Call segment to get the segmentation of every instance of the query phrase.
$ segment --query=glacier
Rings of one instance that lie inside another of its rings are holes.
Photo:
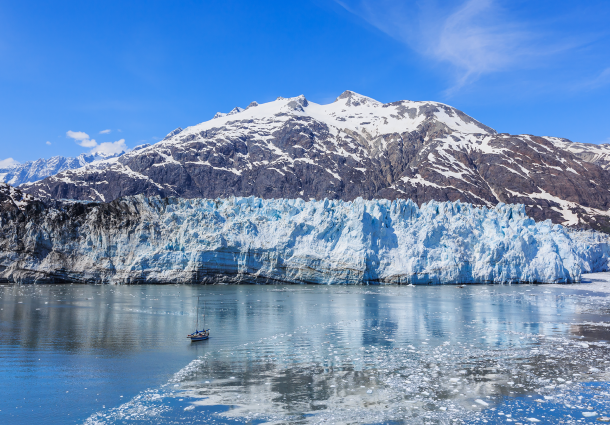
[[[458,202],[430,202],[418,207],[412,200],[321,200],[240,198],[212,199],[192,199],[137,196],[121,198],[110,203],[56,202],[50,205],[24,198],[9,208],[13,195],[0,204],[0,281],[22,283],[78,282],[127,284],[142,283],[307,283],[330,284],[439,284],[462,283],[563,283],[580,282],[581,274],[608,270],[610,257],[609,236],[595,231],[573,231],[548,221],[536,222],[526,214],[524,206],[502,204],[489,208]]]

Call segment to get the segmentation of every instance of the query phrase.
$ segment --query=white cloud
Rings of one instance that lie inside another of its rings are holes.
[[[66,135],[74,140],[78,144],[83,147],[90,148],[97,146],[97,142],[93,139],[91,139],[87,133],[79,131],[75,132],[70,130],[71,131],[67,131]]]
[[[85,148],[90,148],[90,153],[113,154],[119,153],[123,151],[128,151],[129,149],[125,143],[125,139],[121,139],[115,142],[106,142],[99,144],[94,139],[90,139],[88,134],[83,132],[79,132],[67,131],[67,136],[75,140],[76,143]],[[108,132],[110,132],[110,130],[105,130],[100,133]]]
[[[53,144],[49,141],[46,141],[47,146],[48,145],[49,145]]]
[[[0,168],[9,168],[13,166],[15,166],[19,164],[20,163],[12,158],[6,158],[8,159],[0,160]]]
[[[107,134],[111,133],[111,130],[109,129],[105,129],[107,130],[103,130],[98,133],[100,134]]]
[[[70,130],[66,132],[67,137],[71,138],[75,140],[83,140],[90,139],[89,135],[86,133],[80,131],[76,131],[76,132]]]
[[[121,139],[115,142],[105,142],[98,145],[93,148],[90,153],[114,154],[129,150],[129,149],[125,143],[125,139]]]
[[[505,71],[521,67],[531,67],[533,63],[541,63],[541,59],[569,49],[575,46],[558,39],[554,40],[535,26],[513,16],[495,0],[437,1],[358,0],[334,0],[349,12],[358,16],[381,31],[423,55],[440,62],[449,64],[455,79],[455,90],[475,80],[483,74]]]
[[[80,146],[88,148],[92,148],[98,145],[95,139],[85,139],[87,140],[77,141],[77,142]]]

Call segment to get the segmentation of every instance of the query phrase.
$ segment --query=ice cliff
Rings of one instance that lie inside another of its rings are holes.
[[[420,208],[410,200],[367,200],[343,201],[263,200],[258,198],[200,199],[161,198],[139,195],[105,203],[64,203],[44,204],[38,201],[11,205],[12,196],[0,201],[0,280],[5,282],[206,283],[226,282],[351,284],[374,283],[419,284],[536,282],[578,282],[582,273],[607,270],[610,256],[609,236],[601,233],[569,231],[548,221],[536,222],[527,216],[523,206],[500,204],[490,210],[458,202],[429,202]]]

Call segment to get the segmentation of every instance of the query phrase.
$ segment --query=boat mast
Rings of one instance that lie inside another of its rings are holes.
[[[196,314],[196,332],[198,329],[198,319],[199,303],[199,295],[198,297],[197,309]]]

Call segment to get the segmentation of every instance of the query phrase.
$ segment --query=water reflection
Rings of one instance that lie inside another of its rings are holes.
[[[568,289],[539,286],[404,287],[239,286],[62,286],[2,287],[0,318],[0,360],[4,361],[1,378],[20,370],[30,370],[59,384],[76,376],[83,387],[92,386],[94,379],[110,381],[101,391],[108,392],[105,407],[92,403],[78,409],[67,403],[60,414],[71,411],[92,423],[170,423],[185,420],[192,422],[253,422],[418,423],[450,423],[454,419],[469,421],[490,417],[489,412],[504,405],[509,398],[571,395],[582,381],[607,381],[607,327],[594,325],[604,319],[594,313],[596,306],[606,306],[605,296],[581,298]],[[206,322],[212,330],[210,341],[192,344],[184,338],[192,329],[197,294],[205,298]],[[39,366],[25,353],[47,352],[84,362],[91,376],[68,367],[58,372],[51,361]],[[156,386],[142,378],[143,364],[156,365],[162,361],[166,371],[176,372],[168,383]],[[137,389],[125,401],[116,399],[122,391],[127,380]],[[109,360],[104,365],[97,363],[100,354]],[[57,395],[48,395],[48,403],[57,403]],[[161,349],[163,356],[150,353]]]

